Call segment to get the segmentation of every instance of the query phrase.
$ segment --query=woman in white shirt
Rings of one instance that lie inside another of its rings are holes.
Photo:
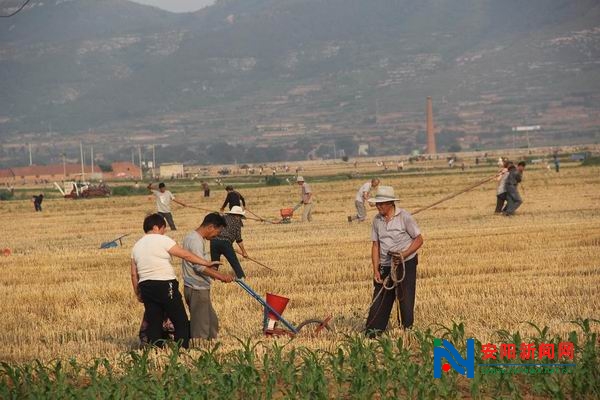
[[[221,263],[206,260],[182,248],[172,239],[164,235],[166,227],[166,220],[160,214],[152,214],[145,218],[143,226],[145,234],[133,247],[131,258],[131,278],[134,292],[139,301],[143,303],[145,308],[145,314],[148,324],[147,332],[148,342],[158,346],[162,346],[162,323],[165,315],[172,321],[175,331],[174,338],[184,348],[189,347],[189,321],[183,303],[175,273],[170,261],[172,255],[178,257],[200,266],[199,271],[215,279],[225,282],[232,282],[235,277],[221,273],[211,268]]]

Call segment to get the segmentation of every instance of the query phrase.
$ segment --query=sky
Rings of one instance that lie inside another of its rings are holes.
[[[215,0],[130,0],[138,3],[155,6],[169,11],[176,12],[185,12],[196,11],[208,5],[214,4]]]

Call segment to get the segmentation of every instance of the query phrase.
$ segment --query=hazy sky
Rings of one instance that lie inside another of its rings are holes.
[[[215,2],[215,0],[130,0],[138,3],[155,6],[169,11],[176,12],[184,12],[195,11],[200,9]]]

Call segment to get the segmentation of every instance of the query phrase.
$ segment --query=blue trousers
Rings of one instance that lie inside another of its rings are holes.
[[[236,274],[237,278],[244,278],[245,274],[233,248],[233,244],[229,240],[212,239],[210,243],[211,261],[219,261],[221,256],[224,255],[227,260]]]

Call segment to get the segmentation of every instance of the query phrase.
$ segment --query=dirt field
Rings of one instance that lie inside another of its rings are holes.
[[[575,328],[569,321],[578,317],[600,318],[600,168],[565,164],[558,174],[536,165],[528,168],[521,190],[525,203],[514,218],[494,216],[495,182],[487,184],[416,216],[426,242],[420,252],[417,287],[416,326],[423,329],[433,324],[449,324],[452,320],[464,322],[469,335],[489,341],[498,329],[531,331],[525,320],[550,327],[553,333],[565,333]],[[138,346],[137,336],[143,308],[132,293],[129,277],[130,248],[142,234],[142,220],[147,213],[154,211],[154,202],[145,196],[72,201],[60,199],[45,200],[43,213],[35,213],[29,201],[0,202],[0,209],[9,221],[0,241],[0,248],[11,248],[11,256],[0,258],[0,321],[0,353],[3,361],[26,361],[34,359],[112,357]],[[262,294],[268,291],[292,298],[284,315],[296,323],[308,318],[332,315],[335,332],[314,339],[298,337],[298,344],[324,348],[335,346],[335,338],[363,328],[372,290],[370,259],[370,222],[348,224],[346,217],[354,212],[353,197],[366,178],[311,183],[317,199],[313,223],[300,224],[298,211],[291,224],[274,225],[247,220],[243,233],[249,254],[277,271],[272,273],[250,262],[244,262],[248,283]],[[460,168],[432,173],[409,173],[382,177],[382,184],[393,186],[401,199],[399,206],[410,211],[420,208],[491,175],[493,167],[460,172]],[[235,284],[216,284],[211,295],[221,322],[221,340],[225,349],[239,345],[235,338],[261,338],[261,307]],[[295,204],[299,199],[297,185],[243,189],[250,209],[266,218],[277,219],[280,208]],[[175,207],[173,214],[179,230],[168,234],[180,243],[184,235],[198,225],[204,214],[196,209]],[[224,197],[224,189],[214,189],[208,202],[198,192],[184,192],[178,198],[194,206],[217,210]],[[98,250],[100,243],[130,232],[122,248]],[[394,318],[391,324],[393,335],[402,335]],[[175,262],[176,270],[180,276],[180,261]]]

